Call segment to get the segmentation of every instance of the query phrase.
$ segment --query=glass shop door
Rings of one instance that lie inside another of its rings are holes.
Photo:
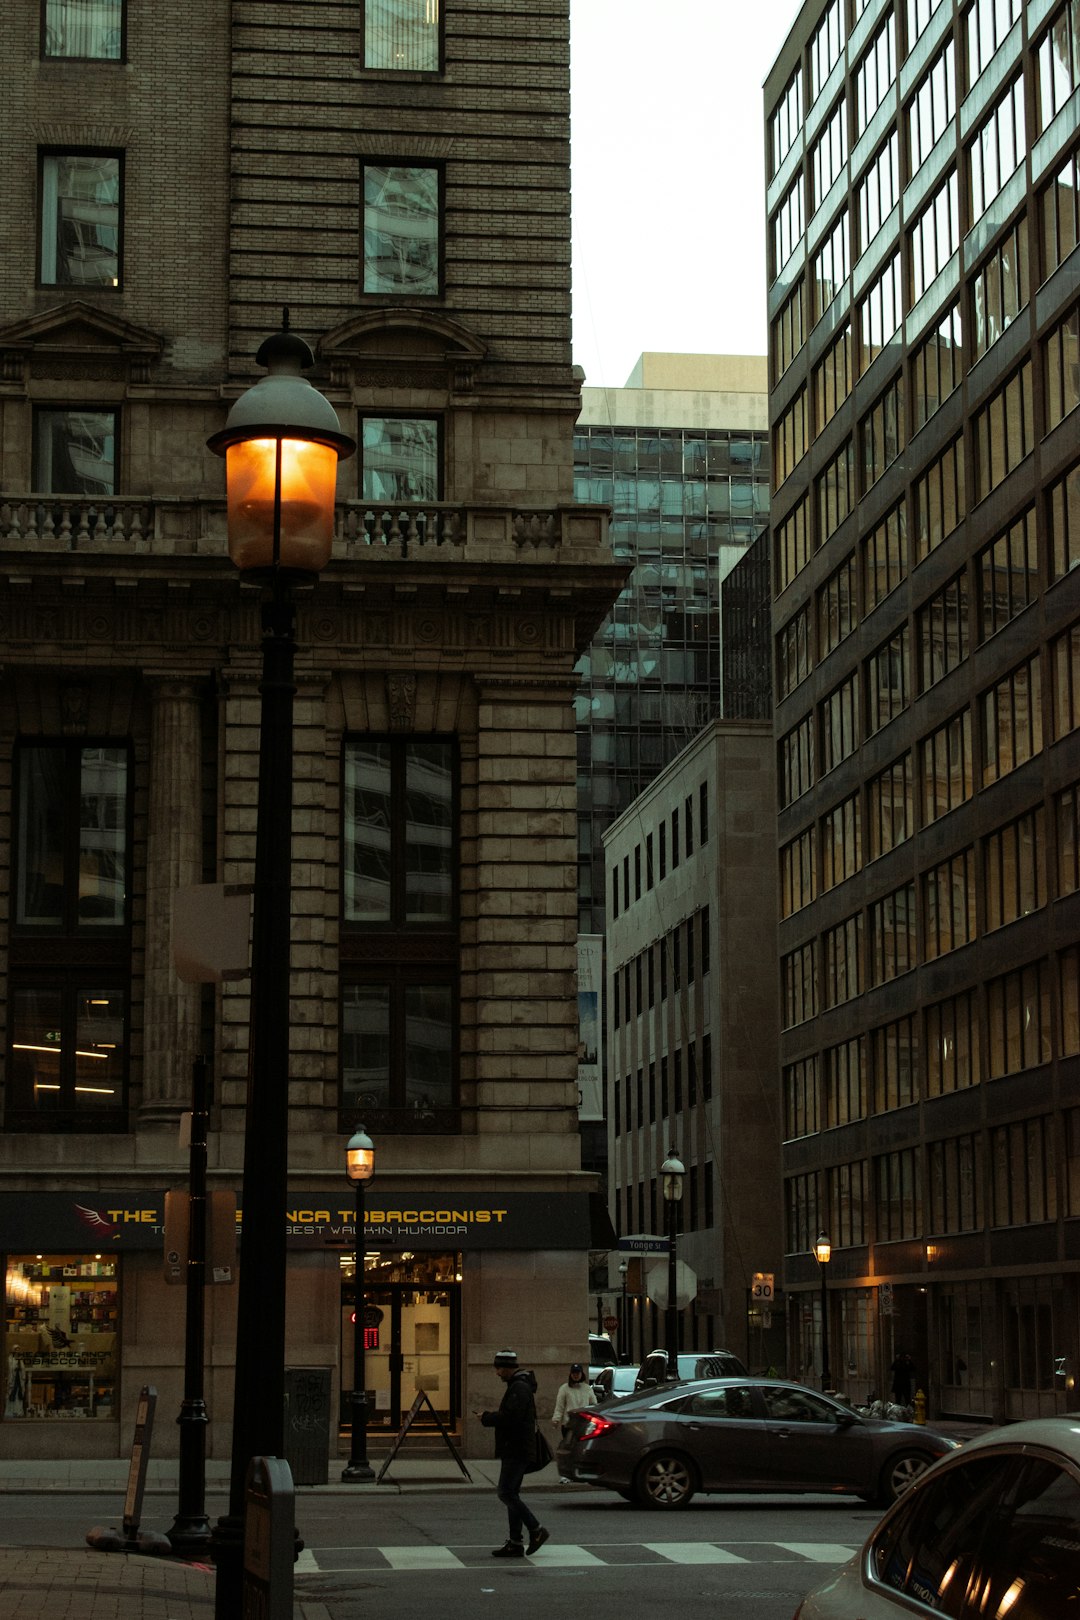
[[[420,1389],[424,1391],[441,1422],[454,1429],[460,1415],[460,1289],[458,1254],[376,1254],[366,1258],[363,1314],[369,1436],[396,1433]],[[341,1427],[351,1424],[355,1318],[355,1271],[347,1256],[342,1258]],[[433,1427],[426,1405],[415,1421],[415,1428]]]

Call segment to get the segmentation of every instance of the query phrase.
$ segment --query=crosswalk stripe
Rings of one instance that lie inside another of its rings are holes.
[[[641,1544],[647,1549],[677,1564],[691,1565],[718,1564],[745,1564],[752,1561],[710,1543],[669,1543]]]
[[[440,1546],[416,1546],[412,1547],[382,1547],[378,1549],[394,1569],[462,1569],[466,1567],[448,1548]]]
[[[597,1566],[608,1567],[603,1559],[599,1558],[583,1546],[563,1543],[553,1544],[549,1542],[533,1556],[532,1563],[546,1567],[574,1567]]]
[[[314,1553],[310,1547],[305,1546],[296,1559],[294,1569],[298,1572],[318,1572],[319,1568]]]
[[[779,1542],[775,1544],[812,1562],[833,1563],[845,1562],[854,1555],[856,1548],[836,1544]]]

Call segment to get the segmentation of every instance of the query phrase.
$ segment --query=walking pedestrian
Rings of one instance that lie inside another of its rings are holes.
[[[504,1545],[492,1551],[493,1558],[518,1558],[534,1554],[549,1538],[549,1532],[538,1521],[521,1496],[521,1486],[528,1467],[535,1457],[537,1425],[535,1399],[537,1385],[534,1373],[519,1367],[516,1351],[505,1349],[496,1353],[493,1364],[496,1374],[506,1387],[498,1410],[474,1412],[484,1426],[495,1428],[495,1456],[501,1463],[497,1494],[508,1513],[508,1537]],[[529,1530],[528,1546],[523,1545],[523,1527]]]
[[[915,1366],[914,1360],[907,1351],[900,1350],[890,1369],[893,1376],[892,1383],[892,1392],[897,1405],[910,1406],[912,1401]]]
[[[585,1376],[583,1364],[575,1363],[570,1365],[567,1381],[559,1387],[551,1420],[559,1429],[563,1440],[568,1439],[571,1431],[569,1416],[574,1411],[595,1404],[595,1395]],[[560,1484],[572,1483],[568,1477],[560,1474]]]

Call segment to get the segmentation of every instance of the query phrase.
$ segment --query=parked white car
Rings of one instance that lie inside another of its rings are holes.
[[[793,1620],[891,1620],[922,1615],[984,1618],[991,1620],[1052,1620],[1080,1613],[1080,1413],[1076,1414],[1009,1424],[974,1439],[918,1477],[879,1524],[859,1553],[802,1601]]]

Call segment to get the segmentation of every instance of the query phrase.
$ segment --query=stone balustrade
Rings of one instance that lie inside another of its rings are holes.
[[[436,558],[459,561],[534,561],[587,552],[589,561],[603,561],[607,539],[607,512],[602,507],[567,505],[543,509],[439,503],[385,507],[347,500],[336,505],[333,557],[340,560]],[[0,550],[102,552],[123,557],[146,555],[226,555],[226,505],[221,499],[85,499],[0,494]]]

